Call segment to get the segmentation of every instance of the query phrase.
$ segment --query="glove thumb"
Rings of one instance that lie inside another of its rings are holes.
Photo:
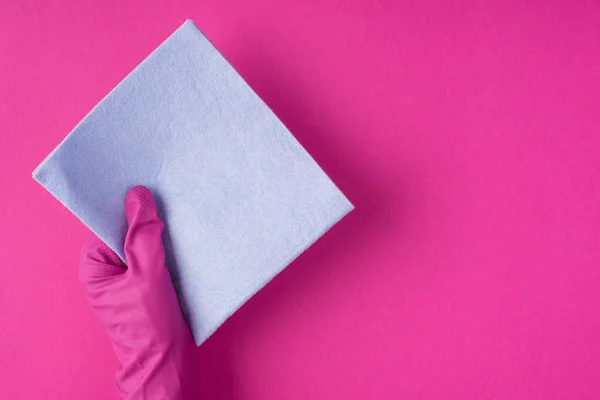
[[[137,186],[128,191],[125,201],[125,210],[128,223],[128,230],[126,236],[124,249],[126,258],[126,262],[132,273],[137,274],[144,274],[163,271],[152,271],[159,267],[164,268],[165,262],[165,255],[162,237],[164,225],[158,214],[156,203],[151,193],[146,187],[141,186]]]

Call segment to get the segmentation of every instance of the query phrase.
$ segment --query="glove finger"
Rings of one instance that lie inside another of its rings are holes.
[[[127,264],[133,273],[142,274],[162,272],[160,269],[164,269],[165,262],[164,245],[163,247],[162,234],[164,225],[158,214],[156,203],[151,193],[146,187],[140,186],[136,186],[129,191],[126,197],[125,204],[125,208],[128,224],[128,229],[125,241],[125,253]]]
[[[127,267],[120,259],[107,245],[94,235],[90,235],[84,244],[81,253],[79,267],[79,279],[85,291],[89,294],[97,290],[99,287],[103,287],[111,282],[113,278],[122,275],[127,271]]]

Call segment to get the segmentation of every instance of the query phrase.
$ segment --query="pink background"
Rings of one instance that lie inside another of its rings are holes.
[[[81,293],[76,276],[78,253],[87,229],[29,176],[34,168],[109,90],[185,20],[193,19],[353,201],[357,209],[234,315],[196,354],[201,363],[197,383],[205,399],[599,399],[600,390],[600,4],[592,1],[385,1],[96,1],[4,0],[0,6],[0,399],[112,399],[115,361],[109,343]]]

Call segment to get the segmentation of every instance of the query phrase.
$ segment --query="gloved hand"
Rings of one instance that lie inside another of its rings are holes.
[[[139,185],[129,191],[124,201],[128,225],[125,243],[126,266],[110,248],[94,236],[83,248],[79,272],[80,280],[90,303],[107,332],[119,362],[116,379],[120,399],[189,399],[193,397],[193,362],[195,346],[191,333],[182,315],[165,261],[164,249],[162,239],[163,224],[158,216],[155,202],[149,190]]]

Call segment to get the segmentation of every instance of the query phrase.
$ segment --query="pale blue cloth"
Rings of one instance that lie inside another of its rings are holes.
[[[34,177],[124,259],[123,245],[126,226],[123,203],[127,190],[136,185],[145,185],[154,193],[167,228],[164,238],[168,263],[183,308],[196,340],[199,345],[248,299],[354,207],[350,203],[277,118],[195,26],[188,20],[96,106],[34,172]]]

